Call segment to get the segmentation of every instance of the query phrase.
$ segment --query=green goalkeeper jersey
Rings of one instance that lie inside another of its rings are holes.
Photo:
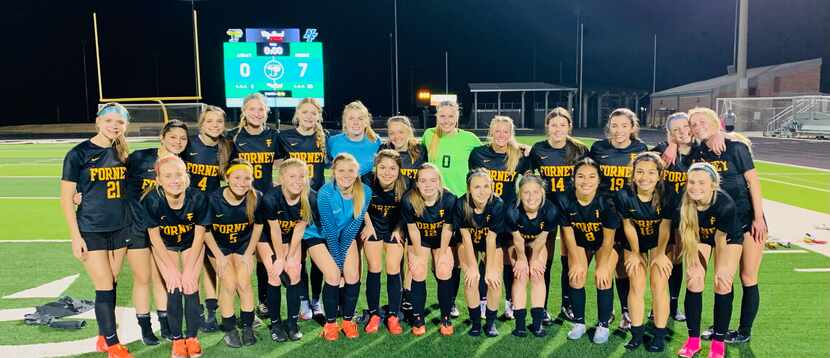
[[[475,148],[483,144],[476,135],[466,130],[458,129],[456,133],[442,136],[435,151],[429,151],[429,162],[435,165],[440,169],[444,186],[450,190],[455,196],[460,196],[466,193],[466,177],[469,170],[468,165],[468,159],[471,151]],[[428,128],[423,135],[422,140],[425,147],[430,148],[431,141],[435,132],[436,128]]]

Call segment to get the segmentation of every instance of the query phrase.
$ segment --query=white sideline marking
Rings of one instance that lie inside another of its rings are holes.
[[[755,162],[759,162],[784,166],[792,167],[797,168],[814,170],[824,172],[830,172],[830,169],[826,169],[814,167],[806,166],[799,165],[786,163],[770,161],[755,159],[754,160]]]
[[[79,274],[75,274],[36,287],[14,293],[3,297],[5,299],[36,298],[59,298],[65,290],[79,277]]]
[[[819,191],[823,192],[830,193],[830,190],[818,188],[810,186],[792,183],[775,179],[765,178],[763,176],[759,178],[762,181],[768,181],[781,184],[792,186],[799,187],[811,190]]]
[[[773,254],[794,254],[799,253],[797,254],[806,253],[809,251],[803,250],[781,250],[775,249],[777,250],[764,250],[764,255]]]
[[[60,176],[0,176],[0,179],[32,179],[51,178],[60,178]]]
[[[793,269],[797,272],[830,272],[830,268],[811,268],[803,269],[795,268],[797,269]]]
[[[24,196],[1,196],[0,200],[16,200],[14,199],[21,200],[58,200],[61,198],[59,197],[46,197]]]
[[[71,240],[48,239],[41,240],[35,239],[31,239],[33,240],[0,240],[0,244],[4,244],[4,243],[8,244],[13,243],[60,243],[71,242]]]

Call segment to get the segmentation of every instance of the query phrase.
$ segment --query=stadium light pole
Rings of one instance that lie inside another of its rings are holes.
[[[397,0],[394,0],[394,47],[395,79],[395,114],[400,114],[399,105],[399,84],[398,51],[398,32],[397,9]]]
[[[737,55],[737,72],[736,97],[746,97],[748,94],[748,81],[746,77],[747,73],[747,53],[748,45],[747,41],[748,23],[748,4],[749,0],[740,0],[739,7],[739,17]]]
[[[445,63],[445,94],[449,94],[448,87],[448,51],[444,51]]]
[[[653,47],[653,69],[652,94],[656,92],[656,72],[657,50],[657,36],[655,32],[654,36]]]

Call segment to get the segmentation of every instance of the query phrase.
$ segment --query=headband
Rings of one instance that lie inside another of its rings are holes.
[[[108,103],[104,105],[100,108],[96,114],[99,117],[105,115],[109,113],[115,113],[119,115],[126,120],[129,121],[130,117],[128,111],[123,106],[117,103],[113,102],[112,103]]]
[[[684,119],[688,120],[689,118],[687,114],[685,113],[679,112],[681,113],[675,113],[671,115],[667,118],[665,126],[667,131],[670,130],[670,125],[673,121],[677,120]]]
[[[695,171],[704,171],[709,175],[713,182],[719,181],[719,175],[715,169],[711,164],[704,162],[699,162],[691,165],[689,169],[688,168],[688,173]]]
[[[227,170],[226,169],[225,176],[229,175],[233,172],[237,170],[244,169],[248,170],[249,172],[253,173],[253,168],[251,164],[245,163],[239,163],[231,165]]]

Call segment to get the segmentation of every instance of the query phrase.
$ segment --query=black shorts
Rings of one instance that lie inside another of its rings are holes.
[[[81,235],[87,247],[87,251],[110,250],[115,250],[127,247],[128,243],[128,238],[130,231],[130,226],[125,227],[114,231],[102,232],[87,232],[81,231]]]
[[[440,248],[441,241],[440,234],[437,238],[433,239],[426,239],[426,241],[424,237],[421,237],[421,242],[420,246],[425,248],[436,249]],[[448,246],[451,247],[459,245],[461,243],[460,236],[457,231],[456,231],[451,238]],[[408,244],[412,244],[411,240],[407,237],[406,241]]]
[[[133,227],[130,234],[127,239],[127,248],[132,250],[135,249],[144,249],[149,248],[151,243],[148,233],[145,231],[138,230],[134,227]]]
[[[645,240],[639,239],[639,250],[642,254],[642,252],[646,252],[658,246],[657,240]],[[631,247],[627,239],[622,243],[621,248],[628,251],[631,251]],[[615,248],[617,246],[615,243]]]
[[[223,255],[236,254],[243,255],[248,248],[251,240],[247,240],[249,241],[240,242],[233,246],[225,247],[220,245],[219,248]],[[207,256],[214,257],[213,253],[209,250],[207,250]]]
[[[326,241],[322,238],[304,238],[301,243],[302,244],[302,248],[303,250],[307,250],[317,245],[326,245]]]
[[[496,248],[499,249],[504,248],[510,246],[504,235],[496,235]],[[475,252],[479,252],[486,253],[486,239],[483,239],[478,242],[473,242],[473,248]]]
[[[726,241],[727,245],[742,245],[743,241],[743,233],[742,233],[738,235],[727,235],[727,239]],[[714,238],[710,239],[705,239],[700,242],[702,244],[708,245],[712,247],[715,247],[715,242]]]

